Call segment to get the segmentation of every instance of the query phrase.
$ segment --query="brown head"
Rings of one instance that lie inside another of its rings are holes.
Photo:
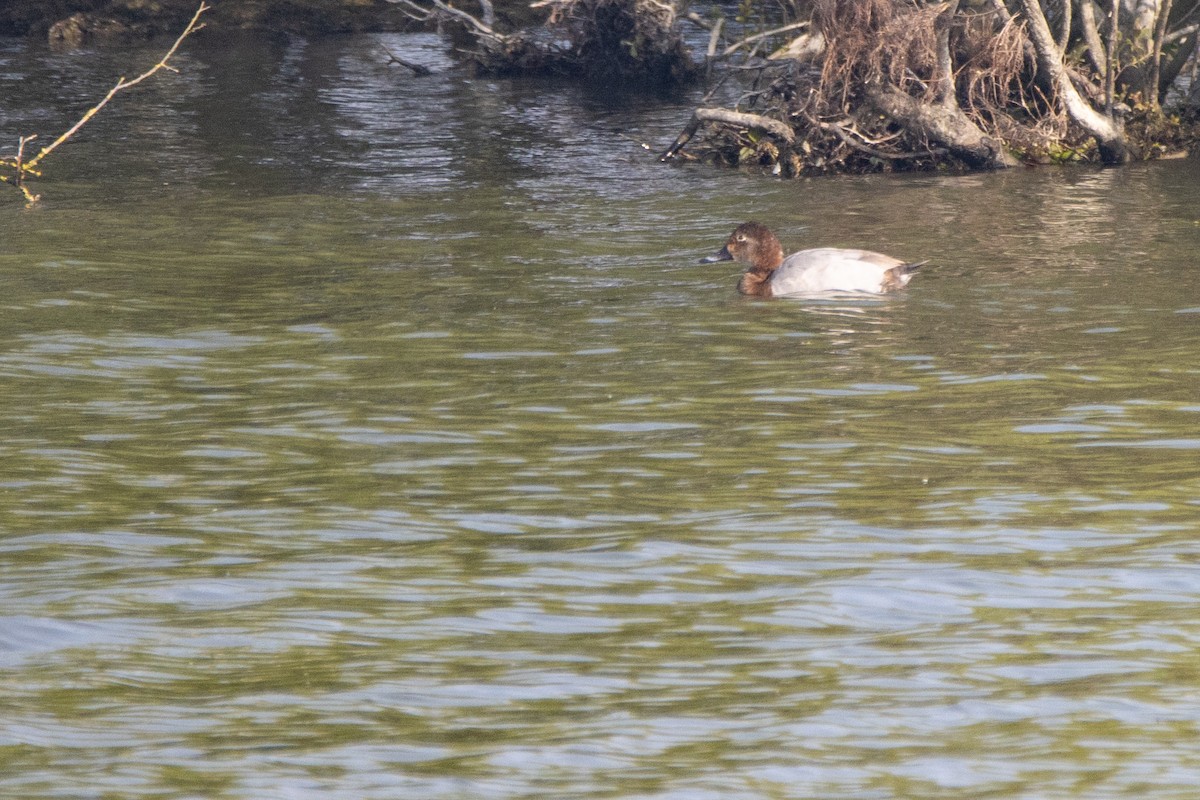
[[[751,221],[739,225],[733,232],[722,249],[718,253],[702,259],[701,263],[731,260],[749,265],[739,284],[739,290],[746,294],[769,296],[770,292],[768,283],[771,273],[781,265],[785,254],[778,239],[765,225]]]

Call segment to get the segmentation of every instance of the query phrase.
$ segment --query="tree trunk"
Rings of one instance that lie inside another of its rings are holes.
[[[1113,117],[1102,114],[1094,109],[1080,94],[1072,82],[1063,61],[1063,55],[1056,44],[1038,0],[1019,0],[1028,35],[1036,51],[1040,70],[1052,86],[1059,100],[1072,120],[1097,140],[1102,160],[1107,164],[1126,164],[1131,157],[1121,124]]]
[[[1162,51],[1172,5],[1172,0],[1162,0],[1158,12],[1158,17],[1155,24],[1151,56],[1151,73],[1147,88],[1147,100],[1151,102],[1154,108],[1158,109],[1165,92],[1161,81],[1162,71]]]
[[[1079,9],[1077,17],[1080,33],[1086,45],[1088,58],[1097,74],[1106,75],[1108,68],[1105,46],[1100,36],[1098,27],[1095,17],[1095,6],[1092,0],[1079,0]]]
[[[951,0],[939,16],[937,22],[937,76],[939,99],[942,105],[949,109],[958,109],[954,71],[954,64],[950,46],[950,32],[953,20],[958,11],[959,0]]]
[[[1016,166],[1018,162],[997,140],[984,134],[956,105],[924,103],[894,88],[885,86],[871,90],[869,100],[878,111],[910,131],[918,132],[943,145],[955,155],[976,168],[992,169]]]

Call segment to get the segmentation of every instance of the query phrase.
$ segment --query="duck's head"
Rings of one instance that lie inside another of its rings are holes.
[[[702,259],[700,263],[708,263],[731,260],[748,264],[750,270],[760,272],[770,272],[779,267],[783,260],[783,251],[779,240],[765,225],[751,221],[739,225],[730,236],[725,245],[718,253]]]

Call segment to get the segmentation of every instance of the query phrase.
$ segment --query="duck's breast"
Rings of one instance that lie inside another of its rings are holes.
[[[770,284],[773,295],[828,292],[880,292],[884,290],[884,277],[888,270],[903,262],[882,254],[861,250],[833,248],[814,248],[789,255],[771,277]]]

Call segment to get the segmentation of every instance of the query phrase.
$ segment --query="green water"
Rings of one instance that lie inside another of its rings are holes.
[[[25,798],[1192,798],[1200,781],[1197,534],[1200,497],[1200,164],[1178,160],[1115,170],[1018,170],[999,175],[879,177],[792,182],[659,164],[637,143],[669,144],[697,99],[616,107],[567,87],[474,80],[447,70],[421,83],[397,74],[377,45],[448,68],[434,38],[397,36],[190,53],[178,81],[114,106],[49,169],[39,208],[0,204],[0,795]],[[695,264],[746,217],[769,222],[786,242],[866,246],[931,262],[904,293],[889,298],[755,301],[736,296],[734,267]],[[51,87],[78,99],[107,84],[89,58],[121,63],[128,53],[60,56],[15,41],[0,45],[5,134],[58,129],[75,112],[47,103]]]

